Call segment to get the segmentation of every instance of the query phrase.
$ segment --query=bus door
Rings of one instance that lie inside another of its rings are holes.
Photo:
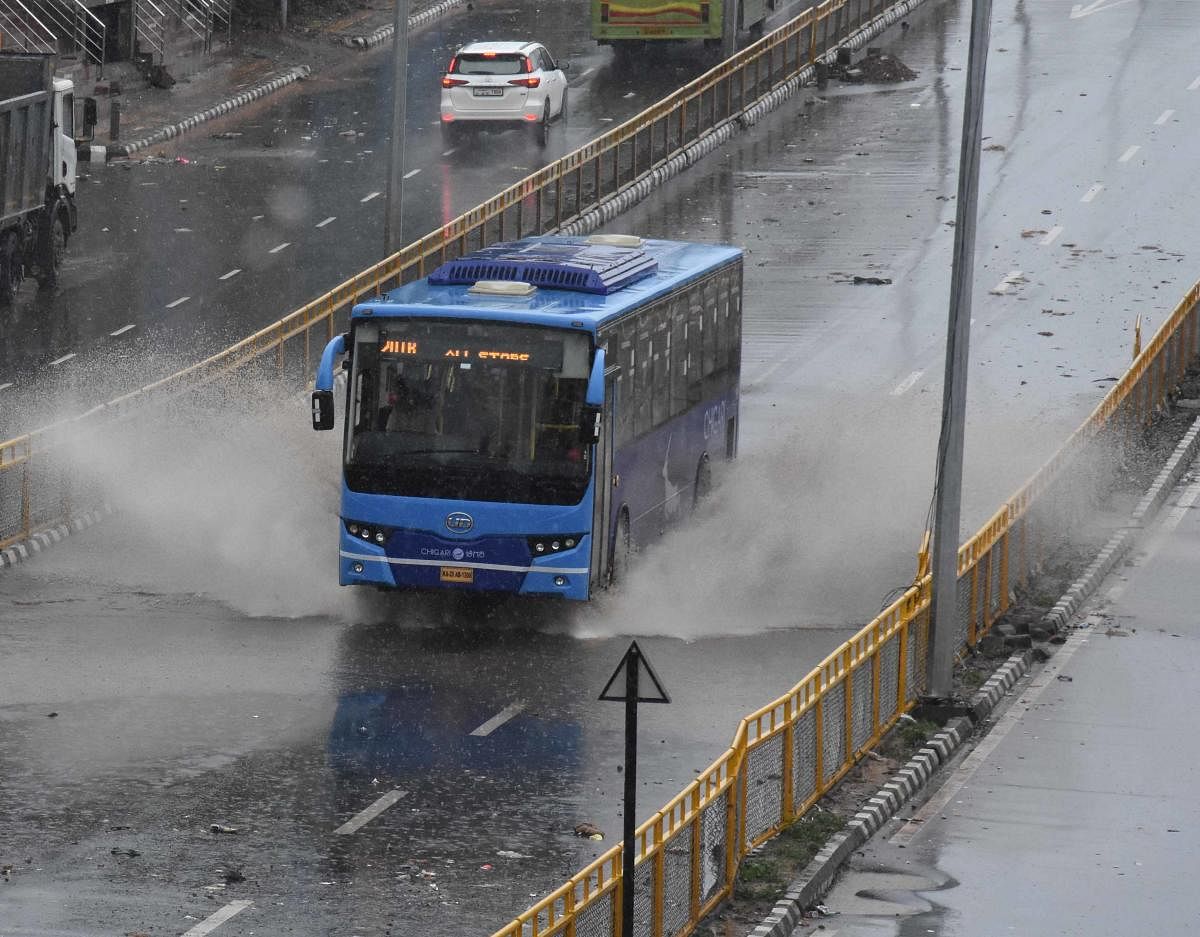
[[[613,458],[615,422],[614,402],[617,367],[605,370],[605,389],[602,410],[601,437],[596,445],[594,462],[595,474],[591,561],[591,586],[593,592],[598,587],[607,584],[609,572],[609,551],[612,527],[611,522],[613,483]]]

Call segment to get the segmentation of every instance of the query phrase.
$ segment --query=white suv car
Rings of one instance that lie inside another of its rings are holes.
[[[458,128],[472,124],[520,122],[534,127],[543,133],[552,119],[565,117],[567,109],[567,82],[563,70],[568,68],[567,63],[556,64],[544,46],[531,42],[480,42],[464,46],[453,57],[442,80],[441,105],[441,128],[448,137]]]

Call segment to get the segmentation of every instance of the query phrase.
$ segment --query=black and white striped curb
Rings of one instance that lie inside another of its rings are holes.
[[[649,196],[653,191],[729,141],[737,131],[748,129],[764,116],[778,107],[798,90],[815,79],[815,67],[808,66],[757,102],[718,125],[661,166],[656,168],[628,188],[605,199],[577,219],[562,226],[558,233],[569,235],[587,234],[609,222]],[[858,49],[916,8],[926,0],[905,0],[876,18],[819,58],[819,62],[834,63],[839,46]]]
[[[830,887],[837,872],[850,855],[865,844],[916,794],[925,788],[940,766],[946,764],[974,732],[975,723],[965,715],[950,721],[944,729],[926,741],[925,745],[873,796],[847,824],[846,829],[831,838],[787,890],[768,916],[750,932],[749,937],[789,937],[805,910],[817,904]],[[971,700],[970,707],[978,722],[989,715],[1006,692],[1028,672],[1034,657],[1033,650],[1026,650],[1008,659],[977,692]]]
[[[176,137],[197,126],[274,92],[296,81],[307,77],[311,72],[310,66],[302,65],[293,68],[284,73],[257,86],[241,92],[178,123],[164,127],[144,138],[129,143],[109,143],[106,148],[106,159],[110,160],[127,157],[140,150]]]
[[[28,540],[20,542],[0,551],[0,569],[14,566],[31,558],[38,553],[61,541],[73,533],[77,533],[92,526],[113,512],[112,506],[105,504],[100,508],[50,529],[33,534]]]
[[[365,50],[390,40],[394,33],[394,24],[386,24],[365,35],[339,37],[337,41],[350,47]],[[463,4],[465,0],[438,0],[440,1],[408,18],[408,29],[412,30],[424,25],[444,15],[453,9]]]
[[[1200,418],[1196,419],[1179,443],[1166,464],[1132,513],[1130,525],[1113,534],[1096,558],[1072,585],[1067,592],[1043,618],[1039,627],[1030,628],[1034,638],[1043,639],[1063,629],[1083,604],[1096,590],[1105,577],[1133,545],[1139,530],[1153,518],[1200,450]]]

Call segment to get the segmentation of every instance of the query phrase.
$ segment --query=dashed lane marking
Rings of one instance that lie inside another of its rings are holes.
[[[228,280],[241,273],[242,272],[242,268],[234,268],[217,278],[222,281]]]
[[[117,337],[135,328],[135,324],[130,323],[124,326],[115,331],[109,333],[111,337]]]
[[[521,699],[506,707],[494,716],[469,733],[472,736],[485,737],[525,709],[527,703]]]
[[[422,169],[418,168],[412,170],[405,174],[402,178],[406,180],[420,173]]]
[[[69,353],[61,357],[50,362],[50,366],[56,366],[64,363],[76,357],[76,353]]]
[[[179,298],[166,305],[168,309],[174,308],[190,300],[191,296],[183,296]]]
[[[1187,90],[1192,91],[1200,89],[1200,77],[1197,77],[1188,85]]]
[[[1087,192],[1083,196],[1080,201],[1084,203],[1091,203],[1103,190],[1105,185],[1097,183],[1091,186]]]
[[[8,382],[0,385],[0,391],[5,390],[14,386],[13,382]]]
[[[1018,270],[1014,270],[1005,276],[990,292],[995,295],[1002,295],[1006,293],[1022,275],[1022,271]]]
[[[1053,226],[1039,242],[1040,245],[1045,246],[1051,245],[1059,236],[1064,231],[1063,226],[1059,225]]]
[[[345,835],[353,833],[378,816],[406,795],[406,791],[395,789],[383,795],[370,806],[365,809],[344,824],[333,831],[335,835]]]
[[[237,900],[229,903],[184,933],[181,937],[202,937],[210,933],[222,924],[253,904],[251,900]]]
[[[323,228],[331,223],[336,220],[336,216],[330,216],[315,225],[316,228]]]
[[[269,253],[275,254],[291,246],[291,242],[284,242],[269,250]]]
[[[366,203],[380,196],[382,193],[378,191],[370,193],[361,199],[360,200],[361,203]]]
[[[1125,163],[1132,159],[1135,154],[1142,148],[1138,145],[1132,145],[1125,151],[1119,159],[1118,162]]]
[[[1163,125],[1174,115],[1175,111],[1174,109],[1168,109],[1163,111],[1161,115],[1154,121],[1154,125]]]
[[[890,393],[891,396],[901,396],[917,383],[924,374],[924,370],[916,370],[911,373],[898,384]]]
[[[444,157],[447,157],[457,152],[457,148],[452,148],[445,151],[440,154]]]

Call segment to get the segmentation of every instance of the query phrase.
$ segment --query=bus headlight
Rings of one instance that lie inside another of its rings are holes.
[[[393,528],[345,519],[344,523],[346,531],[357,540],[372,542],[383,547],[393,532]]]
[[[363,573],[364,569],[364,565],[360,562],[355,562],[352,567],[354,572],[359,574]]]
[[[553,581],[555,585],[561,587],[567,585],[567,577],[560,575],[559,576],[555,576]]]
[[[529,550],[534,556],[556,553],[576,547],[582,539],[583,534],[564,535],[559,534],[555,535],[535,536],[528,537]]]

